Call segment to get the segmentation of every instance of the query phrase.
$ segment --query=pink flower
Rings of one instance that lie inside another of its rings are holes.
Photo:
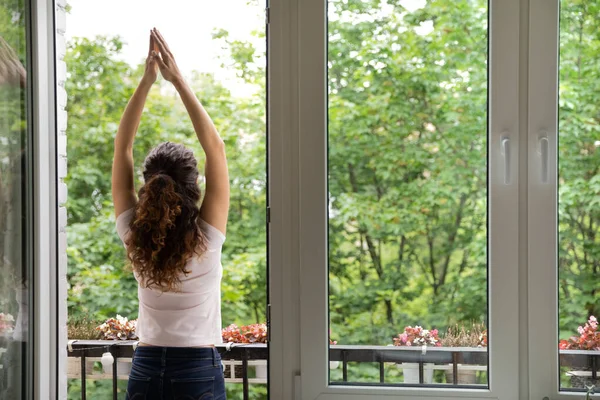
[[[267,343],[268,336],[266,324],[253,324],[239,327],[234,324],[232,324],[222,330],[222,338],[224,342],[239,343]]]
[[[569,345],[568,341],[566,340],[560,340],[559,345],[559,349],[563,350],[568,349]]]
[[[424,329],[420,326],[407,326],[402,333],[393,338],[394,346],[441,346],[437,329],[430,330]]]
[[[559,343],[559,349],[568,350],[600,350],[600,333],[598,330],[598,324],[597,319],[591,315],[584,327],[579,326],[577,330],[580,336],[578,337],[574,336],[566,340],[561,340]]]

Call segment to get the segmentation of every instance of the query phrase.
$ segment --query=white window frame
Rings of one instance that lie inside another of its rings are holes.
[[[278,265],[282,260],[271,258],[272,274],[281,279],[281,292],[299,295],[299,318],[290,320],[300,330],[299,347],[294,349],[293,367],[280,370],[271,367],[271,383],[291,372],[296,374],[294,389],[296,399],[311,400],[372,399],[393,396],[399,399],[426,397],[431,400],[464,398],[513,400],[519,398],[519,220],[519,157],[517,144],[519,137],[519,50],[520,0],[490,0],[490,64],[489,187],[490,335],[490,390],[462,390],[444,389],[330,386],[327,381],[328,330],[327,311],[327,232],[326,131],[327,127],[326,80],[326,0],[281,1],[281,6],[298,12],[285,22],[293,27],[289,37],[281,40],[289,40],[292,61],[297,60],[297,71],[291,66],[288,72],[292,82],[291,91],[283,96],[290,96],[290,104],[294,104],[294,90],[297,90],[297,108],[291,107],[289,120],[297,122],[297,130],[291,128],[284,140],[276,128],[271,130],[271,140],[298,146],[282,150],[290,152],[274,159],[274,150],[271,146],[271,179],[274,171],[289,171],[289,188],[281,190],[289,195],[289,203],[272,204],[272,246],[288,245],[289,254],[300,259],[287,264]],[[505,167],[501,147],[502,138],[510,139],[509,185],[504,182]],[[272,297],[272,303],[282,300],[282,310],[297,311],[284,294]],[[277,354],[283,345],[272,346],[284,324],[274,323],[271,354]],[[289,228],[283,221],[297,222],[299,230]],[[274,67],[277,60],[270,59],[270,68]],[[272,282],[271,287],[277,286],[279,282]],[[278,81],[270,81],[274,88]],[[292,281],[298,275],[298,284]],[[297,21],[297,37],[294,30]],[[271,320],[276,321],[277,313]]]
[[[528,111],[528,214],[529,316],[529,395],[531,399],[542,399],[563,400],[584,398],[581,393],[560,391],[560,378],[558,344],[559,340],[558,299],[558,144],[558,114],[559,28],[560,0],[530,0],[528,87],[529,94]],[[547,140],[547,182],[542,181],[542,159],[541,140]]]
[[[28,105],[31,109],[33,128],[33,140],[30,144],[33,149],[33,191],[32,199],[33,213],[33,245],[33,278],[30,284],[30,305],[33,311],[29,324],[32,355],[28,358],[28,362],[33,361],[32,372],[32,381],[28,388],[34,399],[41,400],[60,398],[58,392],[58,377],[67,371],[58,371],[58,347],[60,334],[67,334],[63,331],[59,332],[57,321],[58,299],[57,259],[58,255],[57,207],[56,122],[57,109],[56,103],[54,0],[25,0],[29,5],[31,12],[31,65],[28,81],[32,98]],[[66,397],[66,392],[60,395]]]

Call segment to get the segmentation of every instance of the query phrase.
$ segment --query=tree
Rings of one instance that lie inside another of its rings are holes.
[[[598,316],[600,312],[600,293],[598,280],[600,276],[600,163],[598,139],[600,135],[600,71],[597,66],[600,56],[600,24],[597,19],[600,8],[600,1],[584,2],[573,0],[561,4],[560,34],[559,119],[559,277],[559,309],[561,336],[568,337],[592,315]]]
[[[442,327],[449,323],[486,319],[486,180],[487,22],[484,1],[430,1],[424,8],[409,13],[398,1],[331,1],[329,41],[329,108],[330,284],[333,329],[347,343],[386,343],[407,324],[420,324]],[[459,283],[465,277],[469,278],[471,299],[466,301]],[[364,325],[373,327],[366,333]],[[429,25],[431,32],[422,32]]]

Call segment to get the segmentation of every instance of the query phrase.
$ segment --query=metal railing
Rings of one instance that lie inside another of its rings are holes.
[[[342,365],[342,382],[331,382],[332,385],[354,385],[367,386],[371,385],[384,386],[407,386],[448,387],[448,384],[438,384],[425,382],[425,364],[434,364],[430,369],[452,371],[452,384],[454,388],[468,387],[486,388],[487,385],[459,384],[459,369],[468,366],[480,371],[487,371],[488,353],[487,348],[455,347],[432,347],[376,346],[336,345],[330,347],[330,361],[340,361]],[[348,381],[348,366],[349,362],[377,363],[379,367],[379,382],[370,383],[360,382],[354,383]],[[411,383],[387,382],[385,376],[386,364],[418,364],[418,382]]]
[[[599,387],[600,381],[599,375],[600,371],[600,351],[582,350],[559,350],[560,367],[564,369],[567,368],[573,369],[566,373],[571,379],[571,383],[573,387],[565,390],[584,393],[588,392],[586,386],[594,386]]]
[[[79,340],[69,341],[68,352],[68,359],[76,362],[69,361],[67,368],[67,378],[81,379],[81,400],[87,400],[86,385],[86,379],[112,379],[112,400],[118,400],[118,380],[127,380],[136,341]],[[245,344],[231,346],[221,345],[217,346],[225,367],[226,381],[232,383],[242,383],[244,400],[249,399],[249,384],[267,384],[266,368],[268,357],[268,347],[264,344]],[[114,359],[111,374],[99,373],[93,369],[94,363],[101,360],[102,355],[109,351]],[[249,378],[249,366],[257,369],[256,378]],[[258,368],[264,367],[264,375],[258,373]]]
[[[341,366],[341,380],[331,381],[331,385],[360,386],[420,386],[450,388],[487,388],[487,384],[466,384],[459,379],[461,370],[482,371],[487,373],[488,357],[488,348],[454,347],[405,347],[381,346],[331,345],[329,355],[330,362],[339,362]],[[131,362],[135,342],[127,341],[82,340],[69,342],[68,357],[76,363],[71,362],[67,377],[81,379],[81,398],[86,399],[86,379],[80,378],[84,376],[88,379],[112,379],[113,399],[117,400],[117,381],[128,379],[128,370],[119,368]],[[268,348],[266,344],[247,344],[230,346],[222,345],[217,346],[224,364],[226,382],[242,384],[244,400],[249,399],[249,384],[267,384],[266,368],[268,357]],[[598,368],[600,364],[600,351],[560,350],[561,366],[586,369],[591,375],[591,379],[598,379]],[[350,382],[348,371],[350,363],[375,363],[379,368],[379,382]],[[386,367],[398,364],[401,368],[407,364],[418,365],[418,380],[413,383],[386,381]],[[110,352],[114,359],[111,375],[90,371],[94,361],[99,361],[104,352]],[[444,370],[449,372],[446,383],[434,383],[426,382],[425,369]],[[256,369],[256,377],[249,377],[250,369]],[[567,390],[582,392],[585,388],[574,388]],[[263,371],[260,375],[259,368]]]

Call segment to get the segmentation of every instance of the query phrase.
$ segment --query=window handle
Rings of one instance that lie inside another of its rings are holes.
[[[548,161],[549,153],[549,141],[548,137],[545,132],[538,139],[539,148],[539,152],[541,160],[541,182],[545,184],[548,183],[548,167],[549,159]]]
[[[504,157],[504,184],[506,185],[510,184],[511,172],[510,144],[510,140],[508,136],[502,136],[501,143],[501,153]]]

